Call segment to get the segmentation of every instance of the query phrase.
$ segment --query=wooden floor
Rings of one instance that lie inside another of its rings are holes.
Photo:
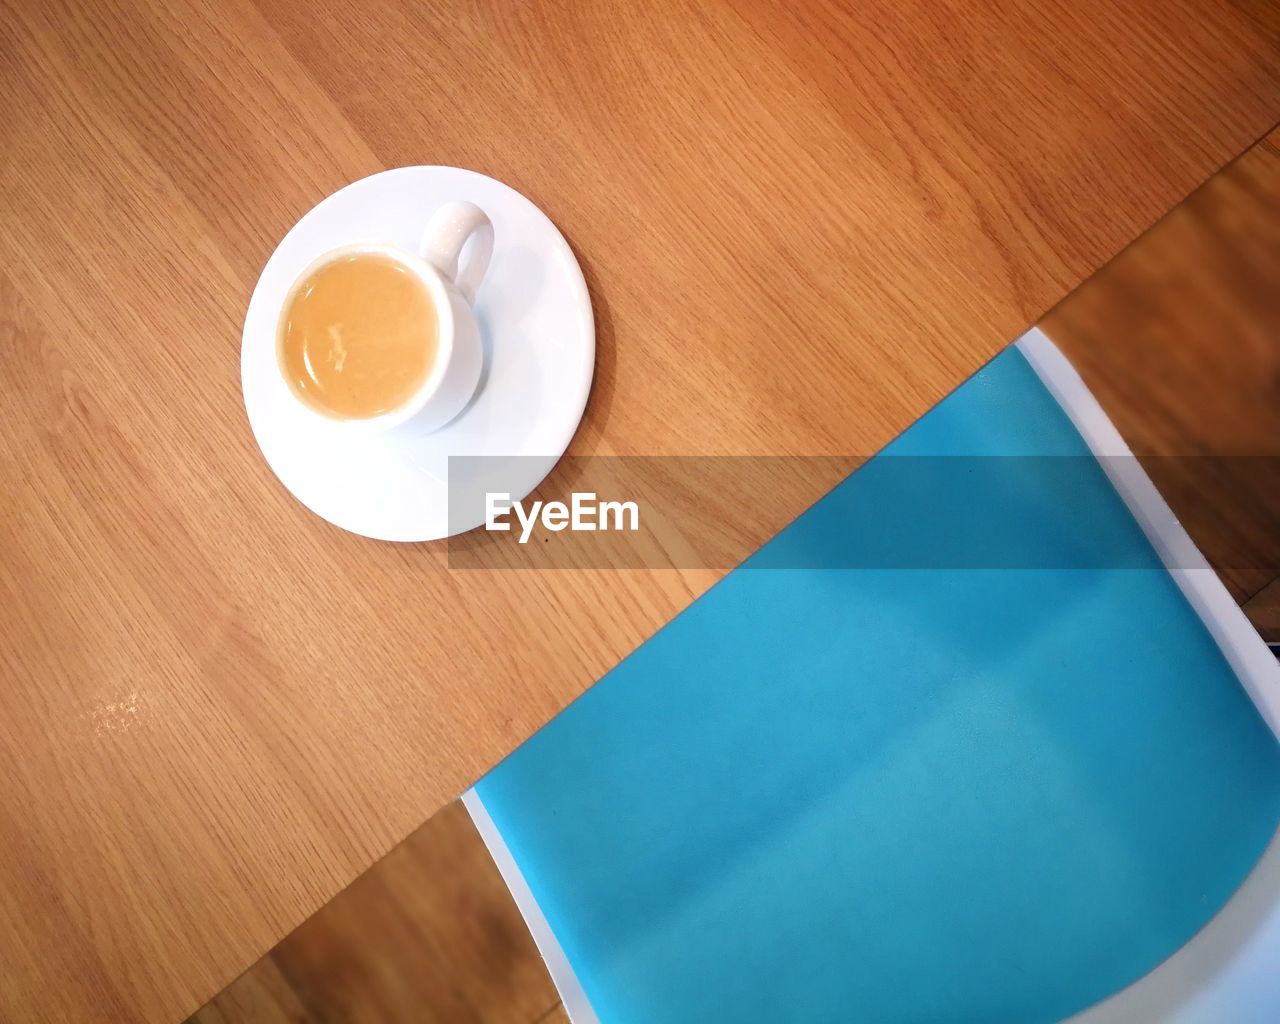
[[[1072,359],[1199,543],[1266,638],[1280,641],[1280,478],[1280,137],[1278,132],[1226,169],[1045,317],[1041,323]],[[191,1018],[198,1024],[281,1024],[285,1022],[550,1024],[567,1020],[527,931],[462,806],[456,803],[443,810]]]
[[[448,805],[193,1017],[198,1024],[281,1024],[300,1021],[387,1024],[415,1022],[450,1024],[552,1024],[564,1020],[556,993],[519,914],[460,802]]]
[[[1280,574],[1280,131],[1274,131],[1090,279],[1040,322],[1068,355],[1236,599],[1244,603]]]

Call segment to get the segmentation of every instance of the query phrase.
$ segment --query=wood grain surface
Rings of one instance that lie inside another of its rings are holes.
[[[560,1000],[523,920],[461,802],[444,807],[388,855],[293,932],[269,954],[191,1018],[189,1024],[283,1024],[304,1021],[355,1024],[552,1024]]]
[[[1280,462],[1280,137],[1277,130],[1219,173],[1059,304],[1041,322],[1086,377],[1133,449],[1151,466],[1173,458],[1207,459],[1211,453],[1251,456],[1260,476],[1198,478],[1199,493],[1168,493],[1200,548],[1208,552],[1263,638],[1280,643],[1280,578],[1251,595],[1252,581],[1264,568],[1280,535],[1280,499],[1270,504],[1271,523],[1261,518],[1258,485],[1271,461]],[[460,804],[450,804],[205,1006],[191,1024],[310,1024],[367,1019],[396,1024],[438,1019],[491,1021],[495,1024],[545,1024],[539,1005],[548,997],[548,980],[515,906]],[[440,949],[451,969],[467,979],[485,976],[483,986],[466,985],[463,997],[433,969]],[[468,893],[469,913],[458,913],[459,892]],[[491,939],[477,943],[477,918]],[[1208,506],[1213,516],[1194,514]]]
[[[262,464],[244,418],[238,387],[239,328],[256,275],[279,238],[315,202],[344,183],[388,166],[428,162],[472,167],[505,180],[539,203],[567,234],[587,272],[598,325],[598,375],[575,452],[850,454],[873,452],[1229,158],[1267,130],[1280,112],[1280,25],[1269,0],[1137,4],[997,3],[966,8],[915,2],[533,4],[200,0],[28,0],[0,5],[0,386],[2,390],[0,558],[0,1020],[173,1021],[188,1013],[706,588],[713,574],[663,572],[449,573],[439,547],[381,545],[338,533],[294,503]],[[779,501],[767,526],[780,526],[799,509]]]
[[[1246,601],[1280,574],[1280,131],[1273,132],[1225,169],[1060,304],[1042,322],[1042,326],[1071,359],[1182,522],[1238,601]]]

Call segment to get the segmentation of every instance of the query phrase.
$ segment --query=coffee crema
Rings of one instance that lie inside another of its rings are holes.
[[[278,354],[281,371],[296,396],[320,413],[339,419],[369,418],[397,410],[417,392],[429,375],[438,354],[438,322],[432,298],[425,284],[409,267],[392,257],[378,253],[352,253],[327,262],[307,276],[295,289],[279,323]]]

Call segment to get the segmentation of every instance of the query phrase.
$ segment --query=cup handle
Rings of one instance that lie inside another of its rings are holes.
[[[468,304],[474,303],[475,294],[491,258],[494,240],[492,223],[482,209],[470,202],[456,201],[447,203],[434,212],[425,229],[420,249],[422,257],[436,268],[448,281],[452,282]],[[465,267],[458,268],[459,256],[465,244],[474,234],[475,238]]]

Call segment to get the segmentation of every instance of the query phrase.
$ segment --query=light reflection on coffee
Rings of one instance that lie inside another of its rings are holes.
[[[406,403],[427,380],[438,354],[438,322],[432,298],[425,284],[410,268],[390,256],[378,253],[351,253],[325,263],[299,283],[281,317],[278,340],[278,362],[290,389],[304,402],[322,414],[339,419],[368,418],[393,411]]]

